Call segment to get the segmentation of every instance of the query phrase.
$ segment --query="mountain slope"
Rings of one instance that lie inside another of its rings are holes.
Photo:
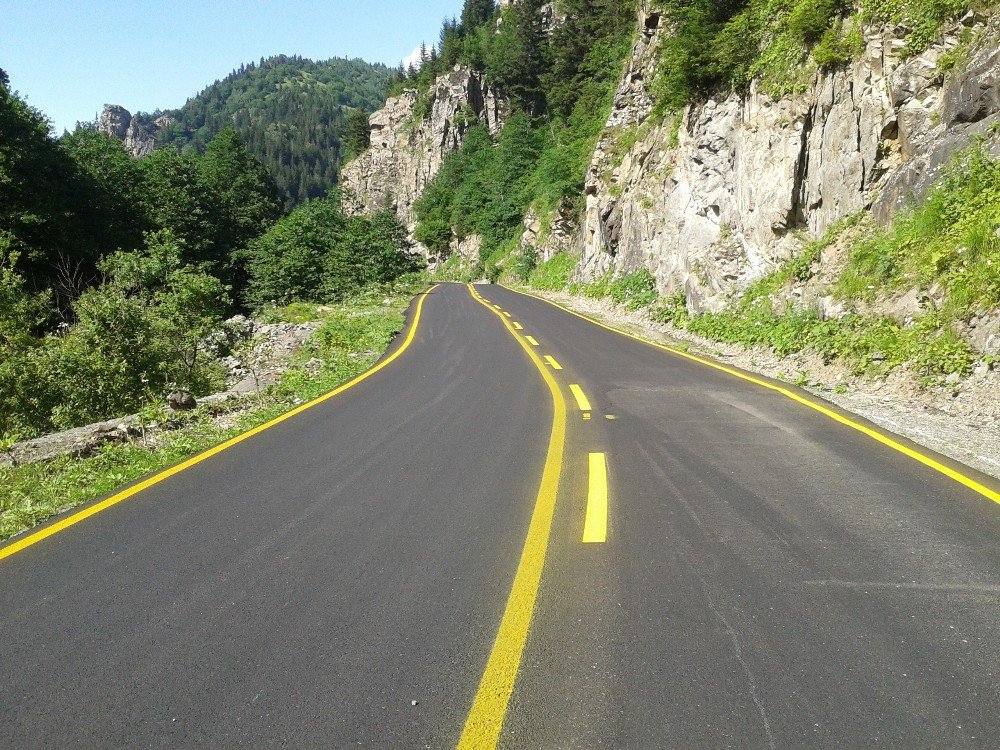
[[[381,106],[390,70],[382,65],[372,65],[361,60],[333,59],[317,62],[300,57],[281,55],[243,66],[190,99],[177,111],[136,116],[142,120],[159,119],[164,126],[155,129],[155,145],[201,150],[223,127],[234,126],[253,153],[263,161],[293,203],[323,196],[337,181],[344,148],[343,139],[348,114],[353,108],[370,112]]]

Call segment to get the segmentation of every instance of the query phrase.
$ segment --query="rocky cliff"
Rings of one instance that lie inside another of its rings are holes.
[[[586,278],[647,268],[654,274],[662,292],[685,291],[691,309],[717,309],[733,289],[765,273],[797,249],[796,229],[819,235],[839,220],[867,208],[883,223],[909,199],[925,193],[949,158],[979,135],[987,136],[993,150],[1000,151],[995,125],[1000,119],[1000,23],[971,13],[922,55],[903,59],[903,42],[889,29],[868,29],[863,55],[845,69],[815,75],[805,94],[776,102],[754,87],[746,96],[721,96],[688,108],[680,122],[654,119],[650,85],[656,72],[658,42],[664,30],[659,13],[646,1],[640,11],[640,32],[617,92],[611,114],[588,172],[586,213],[574,242],[582,252],[577,275]],[[971,29],[975,41],[962,64],[946,75],[938,64],[943,54],[958,47],[963,28]]]
[[[370,117],[371,147],[344,168],[341,179],[344,209],[347,213],[368,213],[386,209],[391,209],[412,232],[416,222],[413,205],[425,187],[437,174],[446,155],[459,148],[469,128],[477,122],[484,124],[495,135],[502,126],[505,102],[488,84],[480,73],[458,67],[438,78],[425,95],[412,88],[389,101]]]
[[[118,105],[106,105],[96,124],[97,130],[123,142],[127,150],[134,156],[139,157],[147,155],[155,149],[155,137],[159,130],[170,125],[174,120],[170,115],[163,115],[153,120],[147,120],[139,117],[135,117],[126,109]]]

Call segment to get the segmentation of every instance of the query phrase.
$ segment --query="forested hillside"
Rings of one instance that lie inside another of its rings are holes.
[[[169,146],[200,152],[223,128],[234,127],[251,152],[268,168],[281,192],[295,204],[324,195],[336,182],[341,161],[351,155],[352,147],[347,143],[346,131],[352,112],[360,111],[365,117],[382,104],[391,71],[383,65],[371,65],[361,60],[333,59],[318,62],[295,56],[280,55],[245,65],[190,99],[179,110],[138,116],[150,121],[163,114],[169,115],[175,122],[157,131],[156,146]]]

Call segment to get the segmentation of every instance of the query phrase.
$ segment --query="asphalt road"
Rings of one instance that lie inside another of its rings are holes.
[[[354,387],[0,561],[0,748],[499,748],[553,750],[568,748],[994,748],[1000,745],[1000,504],[926,465],[780,393],[600,328],[540,300],[493,286],[476,287],[496,310],[480,302],[462,285],[442,285],[426,296],[413,340],[395,361]],[[583,543],[584,525],[602,541]],[[994,487],[969,469],[962,474]]]

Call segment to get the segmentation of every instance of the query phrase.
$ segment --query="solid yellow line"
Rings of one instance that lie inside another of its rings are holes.
[[[582,542],[587,543],[602,543],[606,541],[607,529],[608,503],[607,472],[605,453],[589,453],[589,489],[585,523]]]
[[[523,325],[518,322],[513,322],[513,327],[517,330],[523,330]]]
[[[511,291],[537,299],[597,326],[675,355],[724,372],[767,389],[774,391],[814,410],[840,423],[852,428],[948,477],[1000,505],[1000,493],[964,474],[941,463],[932,457],[900,443],[892,438],[851,419],[818,403],[812,401],[786,388],[768,382],[713,361],[685,352],[681,350],[645,339],[631,333],[610,326],[537,295],[507,288]]]
[[[575,398],[581,411],[588,412],[592,410],[591,405],[589,401],[578,384],[570,384],[569,387],[571,392]]]
[[[533,612],[546,555],[563,459],[566,425],[566,403],[559,386],[539,358],[515,331],[508,321],[501,316],[501,320],[525,351],[545,381],[553,400],[553,418],[545,464],[525,542],[501,623],[458,745],[458,750],[490,750],[496,747],[517,675]],[[471,283],[469,289],[474,298],[481,300]]]
[[[548,364],[552,366],[553,369],[558,370],[562,370],[562,367],[552,356],[547,355],[546,354],[544,358]]]
[[[525,336],[526,339],[531,345],[536,347],[539,346],[539,343],[534,337],[530,336]]]
[[[402,345],[388,357],[367,371],[329,392],[286,413],[158,473],[102,501],[92,505],[0,549],[0,559],[8,557],[144,491],[149,488],[228,449],[233,446],[299,414],[349,389],[383,369],[402,355],[414,340],[426,296],[439,285],[435,285],[420,295],[411,327]]]

